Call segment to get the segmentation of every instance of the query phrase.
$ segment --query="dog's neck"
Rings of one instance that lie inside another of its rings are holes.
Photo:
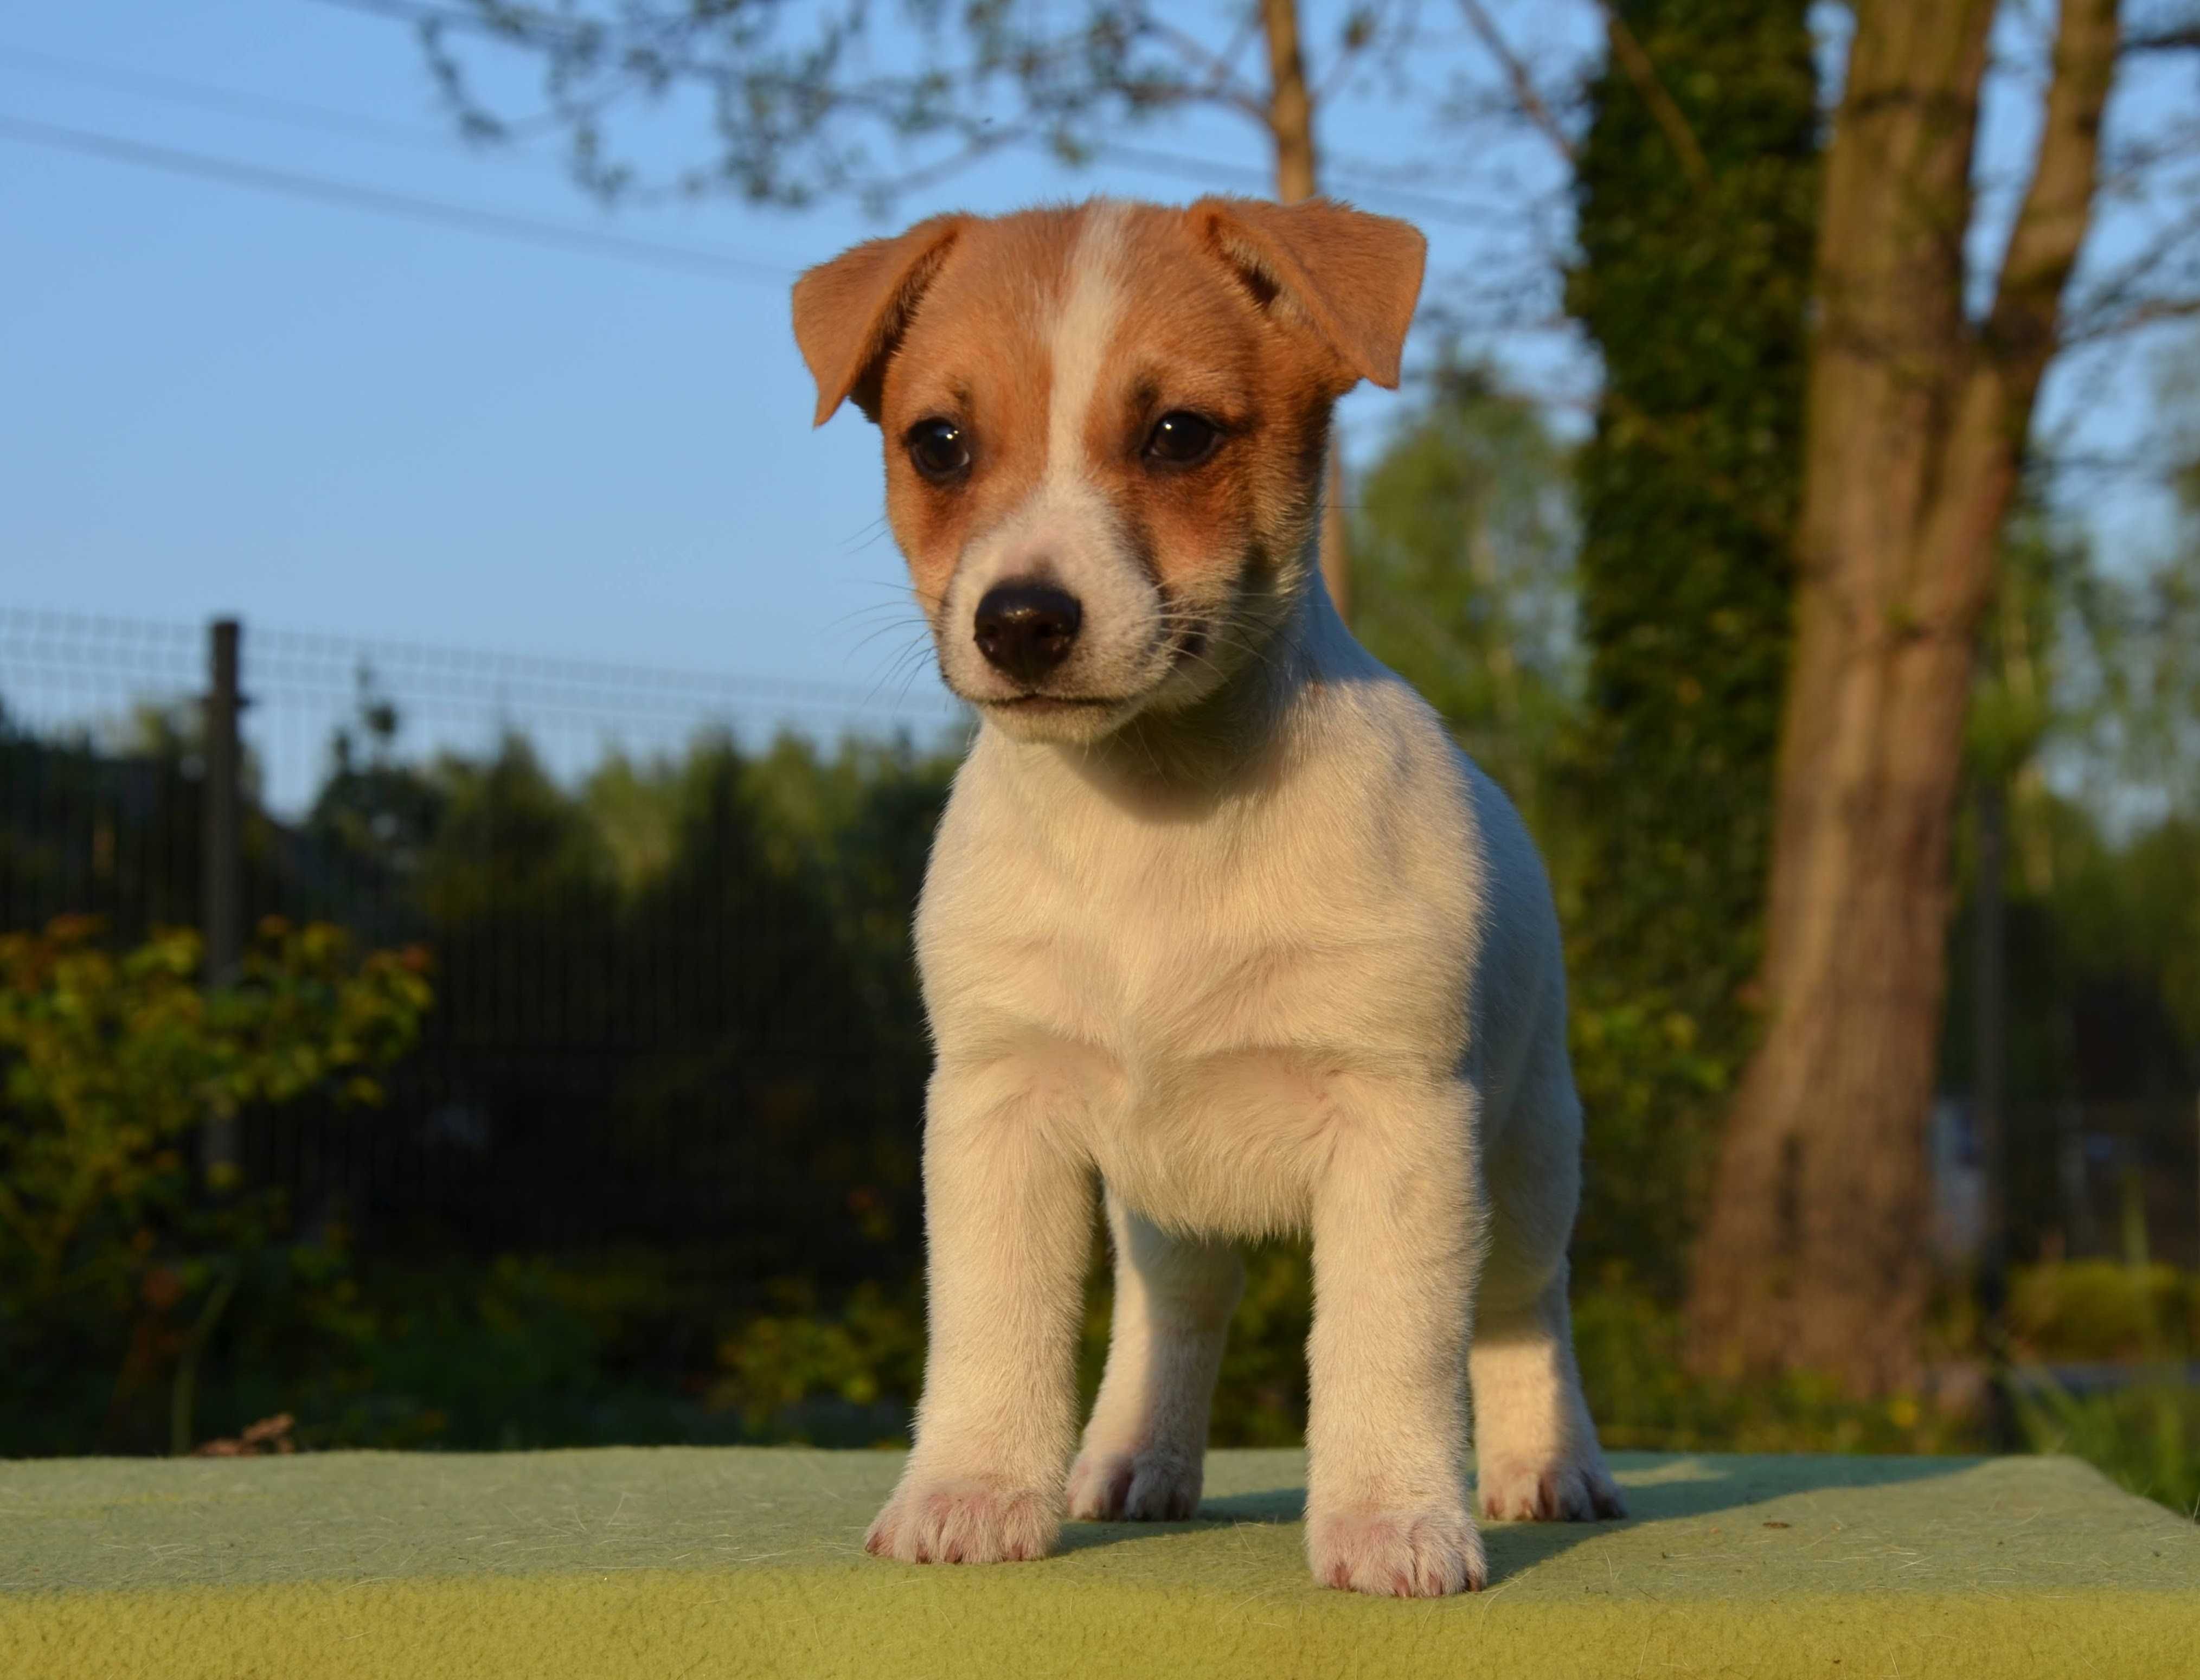
[[[1245,650],[1235,669],[1213,690],[1187,708],[1141,714],[1100,740],[1081,743],[1015,742],[1014,750],[1039,770],[1067,773],[1111,801],[1160,821],[1196,821],[1223,804],[1274,784],[1292,757],[1296,723],[1310,695],[1325,687],[1369,676],[1380,670],[1341,620],[1310,553],[1292,598],[1265,642]]]

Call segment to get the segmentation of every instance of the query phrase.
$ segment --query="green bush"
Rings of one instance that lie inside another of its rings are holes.
[[[809,1439],[805,1404],[828,1396],[857,1408],[872,1408],[883,1400],[911,1408],[921,1388],[925,1337],[922,1301],[912,1290],[894,1299],[871,1284],[857,1287],[834,1314],[821,1314],[816,1309],[813,1291],[792,1284],[781,1290],[781,1310],[753,1316],[724,1340],[718,1349],[721,1376],[710,1392],[713,1407],[737,1412],[752,1435]]]
[[[1586,1391],[1605,1444],[1613,1449],[1778,1452],[1944,1453],[1985,1450],[1980,1421],[1965,1409],[1943,1407],[1919,1395],[1900,1395],[1877,1403],[1851,1400],[1834,1381],[1800,1375],[1772,1381],[1723,1381],[1693,1377],[1682,1361],[1684,1330],[1680,1314],[1615,1267],[1574,1297],[1576,1343]]]
[[[2008,1314],[2011,1347],[2022,1362],[2142,1361],[2174,1355],[2189,1358],[2200,1349],[2200,1276],[2160,1263],[2138,1267],[2103,1259],[2016,1267],[2011,1273]]]
[[[383,952],[354,960],[341,928],[266,922],[231,985],[202,986],[197,936],[171,930],[120,955],[102,947],[92,921],[64,917],[38,934],[0,935],[0,1352],[11,1373],[0,1402],[0,1437],[15,1453],[193,1445],[196,1382],[209,1343],[225,1320],[272,1314],[292,1322],[313,1319],[339,1266],[328,1246],[291,1243],[280,1197],[246,1193],[228,1171],[202,1190],[191,1165],[196,1138],[208,1121],[305,1103],[374,1103],[383,1096],[376,1074],[410,1047],[430,999],[424,954]]]
[[[584,1266],[508,1255],[486,1265],[459,1261],[432,1266],[372,1265],[343,1283],[347,1321],[331,1326],[310,1367],[291,1368],[240,1359],[235,1386],[208,1400],[237,1418],[288,1409],[298,1417],[297,1439],[305,1447],[497,1450],[592,1445],[721,1442],[749,1438],[734,1420],[715,1417],[681,1368],[703,1357],[681,1329],[710,1308],[660,1256],[612,1254]]]

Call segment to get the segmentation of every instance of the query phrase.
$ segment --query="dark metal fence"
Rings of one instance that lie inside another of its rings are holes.
[[[915,1244],[915,1138],[926,1056],[905,947],[906,919],[959,716],[937,698],[272,632],[0,611],[0,929],[32,928],[61,913],[95,914],[120,942],[165,924],[201,927],[219,969],[263,916],[336,921],[369,944],[428,945],[438,996],[423,1040],[379,1109],[259,1120],[227,1141],[251,1176],[288,1186],[305,1221],[340,1219],[366,1247],[486,1251],[630,1243],[706,1246],[751,1274],[869,1275]]]
[[[248,1121],[232,1144],[249,1174],[288,1186],[304,1220],[340,1219],[370,1249],[487,1252],[623,1244],[706,1247],[745,1275],[857,1280],[914,1262],[916,1244],[916,1138],[927,1053],[907,951],[907,923],[961,719],[946,698],[423,647],[243,628],[226,662],[219,629],[0,610],[0,930],[32,928],[61,913],[92,913],[122,942],[163,924],[203,928],[218,967],[262,916],[335,920],[372,945],[421,942],[433,951],[437,1000],[423,1042],[379,1109]],[[2095,1097],[2005,1103],[2010,1185],[2021,1249],[2200,1261],[2200,1112],[2174,1083],[2142,1102],[2103,1081]],[[1944,1239],[1961,1252],[1980,1239],[1975,1142],[1962,1091],[1940,1107],[1934,1150]],[[2128,1011],[2089,993],[2066,1000],[2080,1066],[2115,1069]]]

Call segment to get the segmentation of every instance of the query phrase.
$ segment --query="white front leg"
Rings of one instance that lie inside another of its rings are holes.
[[[1039,1558],[1051,1548],[1061,1525],[1063,1475],[1076,1435],[1074,1354],[1093,1214],[1093,1174],[1058,1124],[1062,1094],[1044,1069],[1010,1061],[959,1068],[944,1057],[928,1092],[924,1152],[929,1333],[925,1385],[912,1453],[896,1490],[868,1532],[867,1550],[906,1561],[983,1562]]]
[[[1100,1520],[1175,1520],[1191,1518],[1199,1505],[1212,1397],[1231,1318],[1243,1288],[1243,1262],[1232,1244],[1177,1238],[1126,1209],[1111,1191],[1106,1200],[1115,1276],[1110,1343],[1105,1373],[1069,1484],[1069,1510],[1073,1517]]]
[[[1469,1509],[1465,1391],[1475,1278],[1485,1215],[1474,1156],[1474,1093],[1465,1084],[1356,1080],[1338,1083],[1331,1156],[1314,1195],[1314,1320],[1309,1343],[1308,1551],[1318,1581],[1373,1594],[1430,1597],[1480,1587],[1485,1574],[1483,1548]]]

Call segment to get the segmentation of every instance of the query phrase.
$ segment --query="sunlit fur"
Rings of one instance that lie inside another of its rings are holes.
[[[982,1561],[1043,1554],[1063,1517],[1180,1519],[1197,1508],[1211,1392],[1240,1278],[1235,1241],[1294,1231],[1314,1239],[1307,1548],[1317,1579],[1369,1592],[1432,1595],[1480,1584],[1483,1557],[1471,1513],[1466,1406],[1471,1386],[1485,1514],[1581,1519],[1619,1509],[1573,1369],[1564,1259],[1578,1194],[1580,1118],[1566,1054],[1565,975],[1548,882],[1519,818],[1417,696],[1355,643],[1322,590],[1313,549],[1331,404],[1363,374],[1390,382],[1420,274],[1417,234],[1340,208],[1202,202],[1185,211],[1105,202],[991,220],[945,217],[814,270],[796,291],[797,335],[820,384],[820,417],[852,395],[882,427],[891,519],[930,620],[943,674],[984,718],[941,823],[916,923],[919,963],[937,1049],[924,1139],[932,1343],[914,1453],[868,1544],[901,1560]],[[1022,691],[978,653],[971,615],[993,582],[1037,577],[1077,594],[1085,616],[1074,653],[1036,691]],[[1112,1354],[1079,1453],[1073,1365],[1091,1223],[1103,1186],[1117,1275]],[[1146,458],[1153,421],[1177,409],[1215,419],[1225,436],[1211,460],[1179,471]],[[970,440],[968,473],[937,483],[915,471],[903,440],[926,419],[949,419]]]

